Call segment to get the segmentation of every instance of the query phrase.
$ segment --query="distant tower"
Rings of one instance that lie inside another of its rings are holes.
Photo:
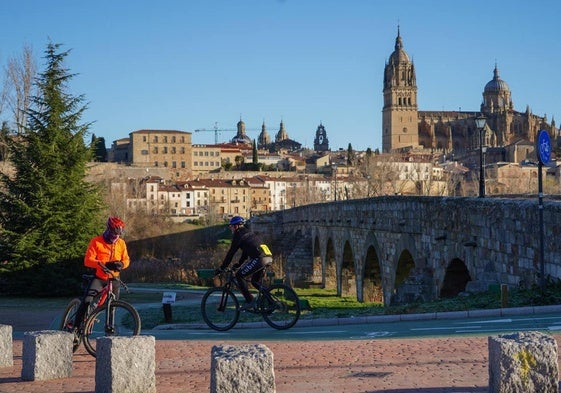
[[[511,93],[508,84],[500,78],[497,65],[495,64],[493,79],[486,84],[483,93],[483,102],[481,106],[481,112],[488,114],[495,112],[502,112],[514,109],[511,97]]]
[[[263,120],[262,128],[261,132],[258,137],[258,147],[262,148],[270,144],[271,143],[271,139],[266,129],[266,126],[264,121]]]
[[[240,121],[237,124],[237,133],[235,137],[231,140],[232,143],[251,144],[252,144],[252,142],[250,138],[246,135],[246,128],[245,124],[240,117]]]
[[[321,122],[316,131],[316,135],[314,141],[314,150],[318,152],[328,151],[329,149],[329,144],[328,140],[324,126],[323,126]]]
[[[396,149],[418,146],[418,114],[416,78],[414,65],[404,50],[400,32],[399,25],[394,50],[385,66],[383,94],[384,100],[382,118],[382,132],[383,152],[390,152]]]
[[[276,135],[275,142],[280,142],[289,139],[287,132],[286,132],[284,124],[282,120],[281,119],[280,128],[277,134]]]

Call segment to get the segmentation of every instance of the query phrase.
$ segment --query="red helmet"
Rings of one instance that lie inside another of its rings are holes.
[[[123,233],[125,225],[123,221],[119,218],[115,216],[110,216],[108,219],[107,224],[107,228],[115,235],[120,235]]]

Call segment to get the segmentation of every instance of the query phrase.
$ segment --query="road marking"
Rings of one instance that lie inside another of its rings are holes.
[[[511,323],[514,321],[511,319],[501,319],[497,320],[486,320],[484,321],[462,322],[467,324],[484,323]]]
[[[410,330],[414,331],[418,331],[443,330],[450,330],[462,328],[465,329],[479,329],[483,327],[479,326],[475,326],[471,325],[473,326],[459,326],[461,327],[455,326],[442,327],[426,328],[411,328]]]
[[[376,332],[365,333],[367,334],[363,337],[382,337],[389,336],[395,334],[395,332],[381,331],[378,331]]]
[[[333,331],[314,331],[304,332],[300,331],[296,332],[295,331],[291,331],[290,334],[298,335],[298,334],[302,335],[313,334],[318,334],[337,333],[344,333],[347,331],[343,330],[335,330]]]

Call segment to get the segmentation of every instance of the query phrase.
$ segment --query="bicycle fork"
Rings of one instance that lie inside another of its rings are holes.
[[[222,312],[226,309],[228,294],[229,293],[225,290],[224,290],[221,295],[221,297],[219,305],[217,310],[221,312]]]

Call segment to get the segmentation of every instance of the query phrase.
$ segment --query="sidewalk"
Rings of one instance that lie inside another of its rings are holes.
[[[277,393],[414,393],[487,393],[488,379],[487,348],[487,337],[460,338],[346,341],[259,342],[272,349]],[[227,343],[204,341],[167,341],[157,340],[156,345],[156,387],[158,393],[208,392],[210,385],[210,355],[212,346]],[[27,382],[21,380],[21,341],[15,341],[14,346],[14,366],[0,369],[0,393],[95,393],[95,360],[81,348],[74,357],[73,377],[56,380]],[[244,344],[240,342],[230,342],[231,346]]]
[[[470,337],[406,339],[385,339],[330,341],[230,341],[156,340],[156,387],[158,393],[208,392],[210,385],[210,353],[214,345],[264,344],[273,351],[276,388],[276,393],[487,393],[488,381],[488,336],[470,336]],[[0,393],[95,393],[95,361],[81,346],[73,359],[73,377],[56,380],[27,382],[21,380],[22,358],[22,340],[14,340],[14,366],[0,368]],[[11,319],[16,326],[33,329],[33,321],[16,320],[15,315]],[[554,334],[554,338],[560,343],[561,334]],[[44,320],[36,320],[35,324],[44,324]]]

